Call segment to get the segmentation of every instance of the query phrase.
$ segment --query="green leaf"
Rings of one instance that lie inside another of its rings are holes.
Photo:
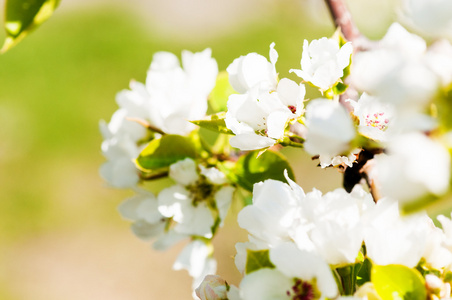
[[[412,269],[402,265],[391,265],[383,266],[373,265],[371,272],[371,281],[374,285],[376,291],[383,300],[425,300],[427,296],[424,279],[416,269]]]
[[[255,183],[270,179],[278,180],[283,182],[287,182],[284,176],[284,170],[287,169],[289,177],[294,180],[294,174],[288,162],[284,156],[279,153],[267,150],[258,157],[257,158],[258,151],[249,152],[249,153],[243,156],[237,161],[234,173],[235,175],[235,182],[247,190],[252,191]]]
[[[345,92],[348,87],[349,86],[341,82],[339,82],[334,86],[333,87],[333,92],[337,95],[339,95]]]
[[[32,30],[38,26],[50,17],[59,4],[61,0],[6,0],[5,5],[5,14],[4,25],[7,35],[1,51],[3,53],[10,49],[28,34]]]
[[[225,71],[223,71],[218,74],[215,86],[211,93],[209,97],[209,101],[210,105],[215,112],[221,112],[227,110],[227,102],[230,95],[236,93],[232,87],[229,82],[228,73]]]
[[[340,27],[338,27],[332,37],[332,39],[338,41],[339,45],[340,48],[348,42],[345,38],[342,32]]]
[[[450,117],[452,114],[452,84],[441,93],[440,93],[435,101],[435,105],[436,103],[434,114],[436,114],[438,119],[440,122],[440,127],[443,132],[449,132],[452,128],[452,118]]]
[[[356,264],[355,268],[357,269],[357,278],[356,283],[357,281],[358,286],[361,286],[367,282],[371,281],[370,280],[372,265],[369,259],[366,258],[362,263],[360,263]]]
[[[215,131],[219,133],[230,134],[234,134],[231,130],[226,127],[225,120],[225,112],[220,113],[208,116],[207,118],[203,120],[198,120],[192,121],[190,122],[203,128],[204,128]]]
[[[196,158],[197,154],[195,146],[189,138],[177,135],[164,135],[159,139],[155,139],[149,143],[136,160],[136,163],[139,169],[148,172],[166,167],[180,160],[187,158]]]
[[[246,274],[256,271],[263,268],[273,268],[275,267],[271,262],[269,258],[269,250],[261,250],[255,251],[248,249],[247,250],[247,259],[245,269]]]

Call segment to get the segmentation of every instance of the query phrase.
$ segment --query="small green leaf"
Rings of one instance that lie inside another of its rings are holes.
[[[203,128],[204,128],[215,131],[219,133],[230,134],[234,134],[231,130],[226,127],[225,120],[225,113],[224,112],[220,113],[208,116],[207,118],[203,120],[198,120],[192,121],[190,122]]]
[[[38,26],[50,17],[59,4],[61,0],[6,0],[5,5],[5,14],[4,25],[7,35],[1,51],[3,53],[10,49],[28,34],[32,30]]]
[[[252,191],[254,184],[268,179],[278,180],[283,182],[287,182],[284,176],[284,170],[287,170],[290,178],[294,180],[294,174],[287,160],[282,154],[268,150],[257,157],[258,152],[254,151],[242,156],[237,162],[235,169],[235,182],[247,190]]]
[[[155,139],[149,143],[136,160],[136,163],[139,169],[147,172],[156,170],[170,165],[180,160],[187,158],[195,158],[197,153],[195,146],[189,138],[177,135],[164,135],[159,139]]]
[[[337,95],[339,95],[345,92],[348,87],[349,86],[341,82],[339,82],[334,86],[333,87],[333,92]]]
[[[332,37],[332,39],[338,41],[339,45],[340,48],[348,42],[345,38],[342,32],[340,27],[338,27]]]
[[[359,263],[355,266],[357,269],[357,282],[358,286],[360,286],[370,281],[371,271],[372,265],[369,259],[365,258],[363,262]]]
[[[263,268],[273,268],[275,267],[271,262],[269,258],[269,250],[259,250],[255,251],[248,249],[247,250],[247,259],[245,269],[246,274],[256,271]]]
[[[215,86],[211,93],[209,97],[209,101],[210,105],[215,112],[221,112],[227,110],[227,102],[230,95],[236,93],[232,87],[229,82],[228,73],[225,71],[223,71],[218,74]]]
[[[391,265],[383,266],[373,265],[371,273],[371,281],[374,285],[376,291],[383,300],[424,300],[427,298],[427,294],[425,286],[425,282],[421,274],[416,269],[412,269],[402,265]]]
[[[449,104],[452,102],[452,83],[450,86],[440,93],[435,101],[436,106],[435,108],[435,112],[440,123],[440,129],[444,132],[449,132],[452,128],[452,118],[450,117],[452,113],[452,105]]]

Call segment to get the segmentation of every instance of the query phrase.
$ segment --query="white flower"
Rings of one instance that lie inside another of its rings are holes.
[[[343,189],[337,189],[324,195],[320,199],[318,193],[308,193],[305,200],[306,204],[302,209],[303,216],[311,222],[311,229],[307,231],[308,236],[315,246],[315,252],[325,260],[329,265],[336,265],[354,263],[359,252],[363,241],[364,235],[362,219],[362,215],[368,208],[373,206],[373,202],[370,195],[364,191],[358,184],[350,195]]]
[[[442,86],[446,87],[452,83],[452,46],[450,42],[444,39],[437,41],[429,47],[427,52],[425,56],[425,60],[427,65],[440,79]]]
[[[212,182],[208,176],[200,176],[195,163],[192,159],[187,158],[170,165],[170,177],[175,180],[177,184],[163,190],[158,194],[158,210],[164,216],[172,219],[175,223],[173,230],[181,234],[202,236],[209,239],[213,236],[212,229],[218,217],[221,226],[229,208],[234,190],[231,186],[217,185]],[[218,180],[219,175],[215,172],[211,171],[205,174],[212,175],[213,180]]]
[[[404,0],[403,3],[401,18],[406,23],[421,34],[431,38],[441,38],[443,37],[452,40],[452,21],[451,17],[452,5],[451,1],[447,0]]]
[[[137,194],[134,196],[125,200],[118,208],[121,215],[125,218],[134,222],[132,225],[132,230],[136,236],[142,239],[148,239],[160,236],[164,234],[164,229],[166,222],[166,218],[161,215],[158,211],[158,202],[155,196],[150,192],[141,189],[137,189]]]
[[[194,184],[199,178],[195,161],[191,159],[187,158],[187,159],[182,160],[170,165],[169,172],[169,177],[173,179],[180,184],[185,186]]]
[[[251,53],[236,59],[226,69],[229,75],[229,79],[230,83],[235,90],[240,93],[245,93],[251,89],[257,87],[267,90],[273,90],[276,88],[277,80],[277,74],[275,68],[275,66],[278,56],[277,52],[274,48],[275,44],[273,42],[270,46],[270,62],[263,56],[256,53]]]
[[[228,102],[228,108],[225,121],[228,128],[236,135],[230,139],[231,145],[242,150],[252,150],[266,148],[275,144],[277,140],[284,136],[284,132],[288,122],[299,117],[303,111],[303,101],[305,94],[305,87],[301,84],[299,85],[288,79],[282,79],[276,88],[276,91],[268,90],[261,90],[255,87],[244,94],[234,94],[229,97]]]
[[[301,70],[292,69],[290,72],[295,72],[300,77],[318,87],[323,91],[327,90],[340,80],[343,75],[343,70],[350,64],[350,57],[353,51],[352,43],[347,43],[340,48],[336,40],[324,38],[317,40],[313,40],[309,45],[307,40],[304,40],[302,57],[301,60]]]
[[[452,240],[448,241],[447,237],[443,231],[435,226],[432,220],[430,223],[425,252],[424,251],[423,257],[429,267],[439,270],[448,267],[452,266],[452,249],[448,247],[452,241]],[[447,226],[446,222],[450,222],[450,220],[441,215],[437,218],[442,224],[443,230]]]
[[[343,106],[336,102],[325,99],[315,99],[308,104],[306,110],[306,126],[308,130],[304,146],[307,152],[312,155],[317,155],[336,156],[348,150],[350,146],[350,142],[355,136],[355,130],[351,118]]]
[[[382,103],[377,97],[373,97],[363,93],[358,101],[348,100],[354,109],[354,115],[359,118],[359,123],[358,130],[362,135],[377,141],[386,141],[386,131],[393,117],[393,107],[388,103]]]
[[[236,266],[243,272],[245,260],[245,249],[251,249],[256,250],[276,247],[282,243],[293,241],[300,249],[316,253],[330,264],[341,264],[354,263],[363,242],[363,232],[361,219],[362,213],[374,204],[369,193],[365,193],[358,185],[349,195],[344,189],[338,189],[323,196],[316,190],[305,195],[302,189],[294,182],[288,179],[290,185],[274,180],[268,180],[254,185],[253,196],[253,204],[242,209],[238,216],[238,224],[250,233],[249,239],[253,243],[237,244]]]
[[[214,87],[218,70],[216,61],[211,57],[211,49],[205,49],[204,51],[196,53],[192,53],[188,51],[182,51],[182,59],[183,69],[181,68],[175,55],[167,52],[159,52],[155,54],[149,70],[148,70],[146,82],[146,88],[149,95],[149,121],[155,126],[167,133],[185,135],[192,131],[196,126],[187,121],[202,119],[207,111],[207,98],[210,92]]]
[[[351,74],[351,81],[356,88],[360,90],[379,97],[381,101],[389,102],[401,111],[418,111],[422,110],[435,94],[439,83],[437,77],[429,68],[426,64],[423,57],[427,48],[424,40],[417,36],[406,31],[403,27],[396,23],[389,28],[387,33],[380,43],[380,47],[374,50],[357,53],[354,58],[353,72]]]
[[[332,167],[343,165],[347,165],[345,166],[351,167],[356,160],[358,155],[361,150],[362,149],[353,149],[348,156],[336,156],[320,155],[319,158],[321,168],[325,168],[329,166],[334,166]]]
[[[253,191],[253,204],[245,207],[241,210],[238,216],[238,220],[239,226],[245,229],[255,237],[265,242],[270,246],[275,246],[282,242],[290,240],[290,231],[299,217],[298,212],[300,205],[300,199],[295,191],[288,185],[280,181],[272,180],[266,180],[266,181],[255,184]]]
[[[418,133],[409,133],[398,137],[390,142],[387,149],[387,154],[381,154],[376,156],[376,170],[382,194],[396,199],[403,202],[416,199],[430,193],[436,195],[440,195],[446,192],[449,186],[450,172],[450,157],[448,152],[442,145],[422,134]]]
[[[365,217],[366,221],[364,239],[368,256],[376,265],[400,264],[411,268],[417,265],[425,251],[427,243],[427,237],[429,232],[428,217],[424,214],[411,215],[407,217],[400,217],[399,214],[398,202],[385,198],[381,198],[377,203],[373,209],[369,210]]]
[[[275,269],[263,268],[249,274],[244,277],[240,285],[240,295],[243,300],[275,300],[292,299],[305,293],[312,295],[312,299],[335,298],[338,294],[337,286],[329,266],[322,260],[318,257],[308,252],[299,250],[293,243],[284,243],[270,250],[270,260],[275,265]]]
[[[128,112],[126,109],[118,109],[113,115],[110,123],[100,122],[100,129],[104,139],[101,146],[102,152],[108,161],[103,164],[99,171],[102,177],[112,186],[120,188],[127,188],[135,186],[139,180],[138,172],[133,161],[139,154],[142,148],[136,144],[138,140],[145,137],[146,133],[146,129],[135,122],[130,121],[126,119]]]
[[[198,240],[194,240],[184,247],[173,265],[173,270],[180,270],[184,269],[187,270],[190,276],[193,277],[193,282],[192,287],[194,291],[200,284],[207,275],[216,273],[217,264],[215,259],[211,257],[212,250],[207,244],[202,241]],[[193,295],[195,298],[195,293],[193,290]]]

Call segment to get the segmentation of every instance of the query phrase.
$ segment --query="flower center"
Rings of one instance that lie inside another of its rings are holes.
[[[191,192],[192,196],[192,203],[195,207],[201,202],[207,201],[211,200],[218,189],[217,186],[214,185],[206,181],[205,178],[201,178],[201,179],[197,181],[194,185],[186,187]]]
[[[289,296],[291,300],[310,300],[319,299],[319,293],[315,287],[310,283],[306,281],[302,281],[301,279],[295,278],[294,280],[294,284],[291,289],[291,290],[286,291],[287,296]]]
[[[379,113],[369,114],[368,113],[365,117],[365,122],[367,127],[368,126],[376,128],[383,131],[386,130],[387,126],[388,122],[389,124],[389,119],[388,119],[383,116],[386,115],[382,112]]]
[[[295,114],[297,109],[296,108],[295,106],[291,105],[288,106],[288,107],[290,111],[294,114]]]

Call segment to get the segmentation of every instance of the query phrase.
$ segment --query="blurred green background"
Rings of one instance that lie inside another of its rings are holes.
[[[171,266],[183,244],[165,253],[156,252],[133,236],[126,221],[122,220],[116,209],[117,205],[133,192],[108,188],[97,173],[103,159],[100,150],[101,137],[98,130],[99,119],[109,120],[116,108],[115,93],[127,87],[131,78],[143,81],[154,52],[164,50],[180,54],[182,49],[197,51],[211,47],[222,71],[238,56],[254,51],[267,56],[270,43],[275,42],[279,57],[277,68],[281,77],[295,78],[287,73],[290,68],[299,68],[303,40],[333,35],[334,29],[322,0],[257,0],[237,1],[188,0],[117,1],[62,0],[62,4],[53,17],[0,59],[0,299],[67,300],[78,299],[191,299],[191,280],[186,272],[171,271]],[[392,1],[355,0],[348,2],[361,30],[372,38],[381,36],[394,18]],[[334,170],[316,169],[316,162],[297,150],[285,150],[294,165],[298,183],[308,192],[314,186],[325,192],[341,185],[340,175]],[[238,205],[215,241],[220,275],[233,284],[239,283],[239,274],[233,265],[234,247],[238,235],[243,241],[247,236],[237,228],[234,215],[239,210]]]

